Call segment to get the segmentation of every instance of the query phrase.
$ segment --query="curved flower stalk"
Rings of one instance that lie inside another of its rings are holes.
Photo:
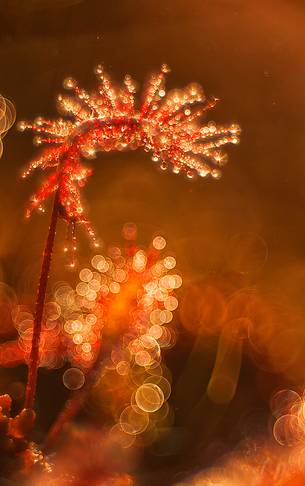
[[[59,95],[58,100],[58,108],[68,119],[61,118],[53,121],[40,117],[32,123],[19,122],[19,130],[32,130],[36,135],[34,140],[37,145],[46,144],[51,146],[44,149],[38,158],[32,161],[23,174],[24,179],[35,169],[51,169],[50,174],[33,196],[28,207],[26,214],[29,218],[34,209],[44,212],[44,203],[51,195],[55,194],[50,226],[43,259],[37,299],[25,406],[30,409],[33,405],[36,387],[42,317],[57,223],[59,216],[68,222],[68,236],[65,250],[71,253],[70,267],[75,267],[76,238],[75,233],[76,222],[82,224],[96,247],[98,243],[90,221],[85,216],[80,191],[93,171],[83,165],[83,159],[95,157],[97,152],[104,151],[142,148],[152,154],[152,159],[160,164],[162,171],[171,166],[174,173],[185,172],[190,179],[196,174],[203,177],[210,175],[215,178],[220,178],[220,168],[228,158],[221,148],[229,143],[238,144],[239,125],[234,124],[227,126],[218,126],[212,122],[202,126],[197,122],[204,113],[215,106],[217,99],[206,99],[200,86],[192,84],[181,90],[173,90],[166,95],[165,86],[165,74],[170,70],[164,64],[159,72],[151,77],[146,88],[142,105],[137,109],[135,98],[135,84],[130,75],[126,75],[122,86],[116,86],[101,66],[97,66],[98,87],[95,92],[90,93],[80,88],[74,79],[68,77],[64,82],[64,87],[72,92],[71,96]]]
[[[135,97],[135,83],[127,74],[122,85],[116,87],[101,65],[95,69],[99,83],[96,91],[89,93],[79,87],[76,80],[68,77],[64,82],[64,87],[72,92],[72,96],[58,95],[58,108],[68,119],[59,118],[53,121],[39,117],[33,123],[19,122],[19,130],[32,130],[36,134],[34,142],[39,145],[46,144],[51,146],[43,150],[39,157],[32,161],[23,174],[24,179],[36,169],[51,169],[50,175],[33,196],[26,213],[29,217],[34,209],[44,212],[44,202],[50,195],[58,190],[60,214],[72,226],[78,222],[83,224],[92,240],[97,244],[94,231],[84,214],[80,191],[93,171],[82,164],[84,158],[94,158],[99,151],[105,151],[142,148],[152,154],[152,159],[160,164],[161,169],[165,170],[170,166],[175,174],[185,172],[190,179],[196,174],[202,177],[209,175],[215,178],[220,178],[220,168],[227,160],[227,155],[222,149],[224,145],[238,143],[239,126],[235,124],[227,126],[218,126],[213,122],[201,126],[198,121],[207,111],[215,106],[217,98],[207,99],[199,85],[193,83],[181,90],[173,90],[166,94],[165,87],[165,75],[170,69],[164,64],[159,73],[153,75],[148,83],[141,106],[137,109]]]

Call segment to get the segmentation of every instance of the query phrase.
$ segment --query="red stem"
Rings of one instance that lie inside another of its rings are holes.
[[[43,256],[36,305],[31,350],[28,368],[28,378],[25,396],[25,402],[24,407],[31,409],[33,408],[36,393],[37,375],[39,364],[39,349],[42,323],[43,313],[50,267],[57,225],[58,215],[59,192],[57,190],[55,194],[51,218],[49,229]]]

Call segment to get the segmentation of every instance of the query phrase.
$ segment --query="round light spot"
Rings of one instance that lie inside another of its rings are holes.
[[[176,297],[172,296],[170,296],[164,301],[164,305],[165,309],[171,311],[175,310],[178,306],[178,301]]]
[[[116,368],[117,373],[122,376],[127,375],[128,375],[130,368],[130,364],[126,361],[122,360],[117,363]]]
[[[117,282],[111,282],[110,286],[109,284],[109,289],[112,293],[116,294],[120,292],[120,284]]]
[[[92,271],[90,269],[86,268],[85,268],[81,270],[79,274],[80,280],[82,280],[84,282],[88,282],[92,279],[93,275]]]
[[[85,381],[85,376],[83,372],[80,369],[76,368],[70,368],[64,372],[63,377],[63,382],[66,387],[70,390],[77,390],[81,388],[84,385]]]
[[[304,429],[301,425],[299,419],[296,415],[286,414],[277,419],[274,425],[273,430],[273,434],[276,441],[280,444],[286,446],[294,446],[298,444],[301,440],[304,441],[305,435]]]
[[[73,337],[73,342],[76,344],[81,344],[83,341],[83,337],[82,335],[78,333],[77,335],[76,333]]]
[[[153,240],[153,242],[152,243],[154,248],[158,250],[163,250],[165,248],[166,244],[166,239],[161,236],[156,236]]]
[[[156,385],[162,390],[164,398],[164,401],[168,400],[169,397],[171,393],[171,385],[169,381],[163,376],[157,375],[156,374],[149,376],[145,381],[145,383],[155,384]]]
[[[140,350],[142,351],[138,351],[135,355],[135,362],[140,366],[144,366],[144,367],[149,365],[152,359],[150,353],[144,350]]]
[[[151,336],[155,339],[157,339],[161,337],[162,335],[162,327],[159,325],[157,324],[150,327],[149,332],[150,336]]]
[[[143,432],[147,427],[149,423],[149,418],[147,413],[143,413],[141,409],[136,406],[127,406],[123,411],[120,416],[120,424],[123,431],[128,434],[133,435],[137,435]]]
[[[87,283],[84,282],[80,282],[76,287],[76,291],[78,295],[85,296],[87,295],[89,291],[89,287]]]
[[[89,325],[93,325],[96,324],[97,320],[97,316],[94,314],[88,314],[86,317],[86,321]]]
[[[142,410],[146,412],[154,412],[159,409],[163,405],[164,399],[164,395],[161,389],[157,384],[147,383],[140,386],[137,390],[135,394],[135,400],[138,407]]]
[[[91,351],[91,344],[89,343],[86,343],[82,344],[82,351],[85,353],[90,353]]]
[[[173,269],[176,265],[176,261],[174,257],[169,256],[164,259],[164,265],[167,270],[169,270]]]

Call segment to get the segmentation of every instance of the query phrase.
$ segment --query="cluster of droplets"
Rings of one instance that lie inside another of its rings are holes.
[[[72,364],[87,368],[95,359],[100,344],[102,328],[107,325],[108,333],[128,332],[130,343],[124,337],[124,349],[129,347],[129,353],[134,356],[135,362],[140,365],[147,366],[151,364],[153,354],[160,354],[159,350],[153,349],[152,342],[159,340],[162,345],[167,346],[171,340],[171,333],[162,325],[169,323],[173,317],[173,312],[178,305],[177,298],[172,294],[174,289],[181,286],[182,281],[180,276],[169,272],[173,270],[176,263],[174,257],[168,256],[160,259],[159,254],[166,244],[165,239],[161,236],[156,236],[153,241],[151,247],[146,251],[138,248],[136,244],[131,244],[123,251],[118,247],[110,247],[107,255],[95,255],[91,261],[91,268],[83,268],[79,273],[80,280],[74,291],[68,284],[60,285],[55,294],[56,301],[61,307],[61,314],[65,318],[64,327],[64,333],[66,334],[69,359]],[[146,328],[149,324],[149,335]],[[144,350],[152,348],[150,352]],[[134,340],[133,333],[137,336]]]
[[[16,118],[16,111],[14,106],[12,102],[1,95],[0,96],[0,159],[3,153],[3,142],[2,140],[14,123]]]
[[[72,390],[80,389],[86,381],[86,375],[96,360],[103,341],[103,353],[101,379],[101,387],[107,387],[107,382],[116,383],[117,392],[113,397],[111,409],[116,420],[113,433],[130,445],[136,436],[152,430],[160,420],[166,419],[171,412],[167,401],[171,392],[170,373],[162,362],[162,350],[174,346],[176,339],[174,329],[169,325],[173,318],[173,313],[178,306],[178,301],[174,291],[182,285],[182,278],[174,271],[176,263],[174,256],[161,256],[161,251],[166,247],[166,240],[161,236],[156,236],[147,250],[140,249],[134,242],[128,244],[125,250],[115,247],[110,248],[107,255],[95,255],[91,261],[91,268],[83,268],[79,274],[80,280],[75,289],[61,287],[60,296],[56,295],[57,302],[62,306],[62,314],[65,318],[63,329],[66,354],[71,365],[64,373],[63,380],[66,387]],[[131,225],[125,225],[123,232],[128,237],[133,230]]]
[[[293,447],[301,445],[304,446],[305,442],[305,395],[301,396],[296,392],[292,390],[284,389],[275,393],[271,400],[271,410],[275,420],[273,427],[273,434],[275,439],[280,445]]]
[[[175,268],[175,259],[169,256],[155,262],[149,272],[149,278],[140,292],[135,312],[133,312],[128,331],[123,336],[119,345],[112,352],[108,368],[116,371],[123,379],[122,385],[127,387],[124,397],[127,402],[127,393],[128,391],[130,403],[122,408],[120,403],[114,413],[118,420],[114,430],[134,437],[144,433],[152,437],[158,423],[168,418],[170,411],[167,401],[171,393],[170,374],[162,362],[162,349],[169,348],[175,344],[175,334],[174,329],[168,326],[173,317],[173,311],[178,307],[178,300],[172,293],[183,283],[179,274],[167,273]],[[140,263],[136,260],[143,257],[136,253],[133,265],[136,272],[143,272],[144,261]],[[165,245],[165,240],[161,237],[156,237],[152,243],[155,248]]]
[[[111,432],[120,443],[131,445],[137,436],[153,438],[159,426],[172,420],[173,414],[168,402],[171,391],[171,381],[170,372],[162,361],[162,351],[173,346],[176,341],[175,330],[170,324],[178,304],[176,292],[182,284],[182,278],[175,270],[175,257],[164,253],[166,242],[162,236],[156,236],[146,251],[135,244],[136,228],[132,223],[123,227],[123,235],[126,241],[124,248],[110,247],[107,254],[93,256],[90,268],[82,268],[79,273],[80,279],[75,288],[63,281],[55,285],[51,301],[45,304],[39,353],[39,366],[54,369],[70,364],[63,374],[63,383],[69,390],[79,390],[86,384],[88,373],[99,363],[100,386],[106,390],[102,397],[111,396],[110,411],[116,422]],[[31,308],[17,303],[16,299],[9,299],[9,309],[19,338],[3,343],[0,348],[0,365],[11,366],[28,362],[31,350],[34,318]],[[118,393],[107,393],[107,385],[115,385]]]
[[[158,368],[152,369],[147,368],[140,370],[134,366],[126,376],[122,377],[122,386],[126,386],[126,391],[124,395],[117,384],[116,387],[117,390],[126,400],[129,394],[129,403],[126,401],[125,405],[119,404],[117,399],[112,406],[113,415],[116,420],[109,433],[125,448],[129,447],[137,440],[138,444],[147,444],[152,443],[156,440],[162,429],[169,426],[173,420],[173,412],[168,401],[171,393],[170,373],[167,367],[162,364]]]
[[[37,168],[44,170],[49,168],[54,169],[32,198],[27,211],[29,217],[34,209],[44,212],[44,202],[52,193],[59,191],[59,214],[72,225],[78,222],[83,224],[92,240],[97,243],[93,228],[85,216],[80,191],[93,171],[82,164],[83,158],[95,158],[97,151],[104,151],[142,148],[152,154],[152,159],[160,164],[161,169],[165,170],[170,166],[175,174],[183,172],[190,178],[197,174],[203,177],[210,175],[216,179],[220,177],[220,168],[227,160],[227,155],[222,149],[224,145],[238,143],[239,125],[218,126],[213,121],[203,126],[197,123],[205,112],[214,107],[217,101],[215,98],[207,99],[199,85],[193,83],[183,89],[170,91],[167,95],[165,87],[165,75],[170,69],[164,64],[158,73],[151,76],[145,90],[142,104],[138,107],[135,98],[136,86],[131,76],[126,75],[122,85],[116,86],[101,65],[95,69],[98,80],[98,89],[90,93],[80,87],[75,79],[67,78],[64,82],[64,88],[71,91],[71,95],[58,95],[58,109],[66,118],[60,118],[54,121],[39,117],[32,123],[20,122],[18,127],[21,131],[28,129],[35,133],[34,143],[38,145],[49,144],[36,159],[32,161],[23,174],[24,178]]]
[[[55,297],[61,308],[63,319],[63,339],[66,351],[66,355],[68,360],[73,366],[77,366],[83,369],[89,368],[95,360],[100,346],[101,335],[104,319],[102,307],[98,308],[97,301],[97,296],[101,286],[102,279],[99,272],[91,271],[89,268],[80,270],[80,282],[75,289],[66,284],[61,285],[56,292]],[[68,372],[65,376],[69,376]]]

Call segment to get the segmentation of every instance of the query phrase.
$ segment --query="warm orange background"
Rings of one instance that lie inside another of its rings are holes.
[[[269,366],[254,367],[251,360],[244,359],[240,384],[228,415],[205,402],[202,398],[215,358],[216,342],[211,334],[198,345],[179,379],[195,337],[182,329],[183,341],[168,358],[177,380],[176,405],[181,425],[196,403],[200,405],[194,420],[194,443],[198,451],[212,437],[205,433],[207,420],[228,443],[238,441],[243,433],[235,430],[237,417],[248,414],[262,429],[268,422],[268,394],[281,383],[302,388],[304,379],[305,319],[305,136],[305,6],[303,0],[161,0],[117,0],[112,2],[72,0],[2,0],[0,10],[0,93],[15,102],[18,119],[31,119],[38,115],[56,117],[55,96],[61,89],[62,79],[71,75],[87,88],[94,85],[93,67],[101,61],[117,80],[128,72],[142,85],[148,74],[165,62],[173,69],[168,79],[168,88],[181,87],[193,80],[202,84],[207,94],[221,98],[221,102],[209,117],[219,123],[238,121],[243,129],[240,146],[229,148],[230,160],[220,181],[200,180],[190,182],[183,177],[159,173],[144,152],[102,154],[93,163],[95,171],[85,190],[90,216],[101,237],[107,244],[120,241],[120,228],[125,221],[133,221],[138,225],[140,242],[147,244],[154,233],[161,231],[166,237],[187,285],[200,279],[199,289],[205,288],[204,279],[216,278],[218,287],[231,286],[255,288],[265,305],[271,305],[281,315],[278,334],[267,321],[267,335],[271,336],[264,349],[271,349]],[[38,149],[32,146],[30,136],[17,133],[13,127],[4,140],[4,153],[0,163],[0,278],[14,288],[20,301],[33,301],[48,218],[36,215],[28,222],[23,221],[23,208],[41,176],[37,174],[25,183],[18,178],[20,171]],[[59,231],[52,281],[69,279],[73,283],[76,277],[64,271],[61,251],[63,231]],[[81,237],[80,258],[86,263],[92,254],[85,238]],[[217,441],[205,461],[218,455]],[[291,365],[284,366],[291,354],[296,357]],[[183,388],[180,381],[189,385],[189,390]],[[280,378],[274,371],[285,373]],[[224,422],[217,422],[224,415]]]

